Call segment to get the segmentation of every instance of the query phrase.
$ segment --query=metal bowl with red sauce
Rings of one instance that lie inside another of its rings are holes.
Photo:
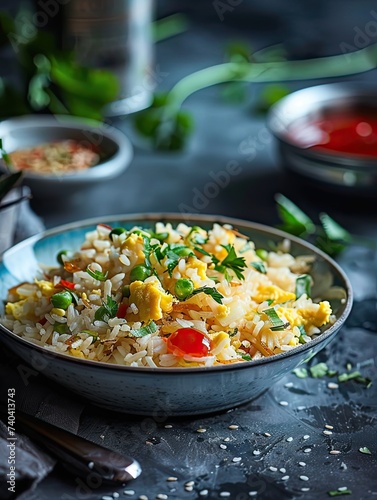
[[[315,86],[294,92],[281,100],[271,108],[267,120],[268,126],[277,141],[281,165],[289,172],[313,186],[345,194],[368,196],[376,197],[377,189],[377,90],[374,86],[358,82],[342,82]]]

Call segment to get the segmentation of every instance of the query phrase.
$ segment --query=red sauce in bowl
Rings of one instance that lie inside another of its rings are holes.
[[[289,132],[290,139],[300,146],[317,152],[357,156],[362,157],[377,158],[377,109],[352,108],[344,110],[336,110],[328,111],[320,117],[315,117],[294,123]]]

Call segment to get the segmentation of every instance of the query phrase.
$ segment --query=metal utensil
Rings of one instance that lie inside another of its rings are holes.
[[[140,464],[133,458],[101,446],[51,424],[33,417],[17,410],[16,415],[16,423],[18,427],[24,429],[30,437],[39,443],[57,457],[62,460],[64,466],[70,471],[77,475],[86,477],[90,474],[97,473],[105,482],[112,483],[123,483],[129,481],[138,477],[142,470]]]

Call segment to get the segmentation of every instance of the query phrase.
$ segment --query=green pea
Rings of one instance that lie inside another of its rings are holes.
[[[124,287],[123,285],[122,292],[122,296],[128,298],[130,295],[130,287],[129,285],[125,285]]]
[[[268,257],[268,252],[266,250],[262,249],[256,249],[255,252],[258,257],[264,261],[266,261]]]
[[[113,228],[109,234],[110,239],[113,241],[113,235],[120,235],[127,231],[124,228],[120,227],[115,227],[117,228]]]
[[[194,284],[191,279],[185,278],[181,278],[176,281],[175,286],[175,295],[176,295],[178,299],[183,300],[185,299],[193,293],[194,289]]]
[[[68,255],[68,251],[66,250],[62,250],[58,252],[57,257],[56,257],[59,264],[63,266],[64,266],[64,262],[63,257],[64,256]]]
[[[52,303],[54,307],[66,310],[68,307],[72,302],[72,296],[70,292],[66,291],[62,291],[52,295],[51,299],[51,303]]]
[[[69,329],[66,323],[58,323],[56,322],[53,327],[54,331],[60,334],[65,334],[69,332]]]
[[[141,264],[136,266],[131,270],[130,276],[130,280],[131,282],[136,281],[143,281],[147,278],[152,274],[150,269],[149,269],[144,265]]]

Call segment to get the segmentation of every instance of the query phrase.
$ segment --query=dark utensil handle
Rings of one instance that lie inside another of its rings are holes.
[[[114,483],[122,483],[134,479],[140,475],[141,471],[140,464],[133,458],[108,449],[62,429],[56,426],[33,417],[17,410],[16,415],[16,425],[24,429],[27,433],[32,438],[50,451],[56,456],[61,459],[66,467],[77,475],[87,475],[91,473],[97,473],[104,481]]]

